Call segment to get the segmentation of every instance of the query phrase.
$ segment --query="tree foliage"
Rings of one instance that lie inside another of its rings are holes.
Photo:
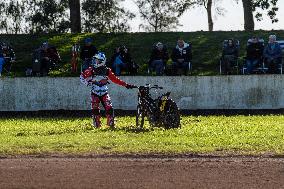
[[[277,4],[278,2],[278,0],[242,0],[244,12],[244,24],[245,30],[249,31],[254,30],[254,22],[253,15],[255,12],[255,19],[256,17],[257,21],[261,21],[263,17],[263,11],[266,11],[272,22],[273,23],[277,22],[279,20],[276,18],[276,14],[278,10]],[[237,0],[236,0],[237,2],[239,1]]]
[[[263,13],[260,12],[259,9],[263,11],[264,10],[266,10],[268,15],[272,22],[273,23],[278,22],[278,18],[276,18],[276,14],[278,10],[277,4],[278,2],[278,0],[254,0],[253,3],[253,11],[256,11],[256,15],[255,16],[257,19],[259,21],[263,19]]]
[[[125,32],[130,30],[130,25],[129,27],[128,21],[134,18],[136,16],[128,11],[127,11],[119,6],[119,3],[123,2],[125,0],[86,0],[82,2],[83,19],[83,23],[85,32]]]
[[[1,13],[0,24],[0,30],[8,34],[16,34],[20,33],[25,29],[22,27],[24,22],[25,7],[24,2],[23,2],[19,0],[9,0],[7,1],[0,1],[0,9]]]
[[[0,3],[1,18],[0,19],[0,31],[8,34],[29,33],[42,33],[53,32],[60,33],[68,31],[70,27],[69,24],[69,20],[67,16],[67,12],[68,4],[67,0],[2,0]]]
[[[185,10],[185,6],[186,7],[191,3],[182,1],[164,0],[135,0],[136,5],[138,6],[141,17],[145,22],[139,26],[146,31],[152,31],[157,32],[170,31],[175,29],[179,26],[181,26],[179,22],[179,18]]]
[[[51,32],[60,33],[68,31],[70,27],[69,22],[68,16],[66,11],[68,7],[68,1],[64,0],[27,0],[28,13],[26,17],[26,19],[29,23],[29,32],[32,33],[47,33]]]

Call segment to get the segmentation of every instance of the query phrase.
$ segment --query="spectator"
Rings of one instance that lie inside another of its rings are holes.
[[[0,78],[2,75],[3,66],[5,63],[5,61],[2,53],[0,53]]]
[[[33,51],[32,58],[32,75],[40,76],[42,71],[41,68],[41,54],[42,46],[38,48]]]
[[[168,52],[165,46],[160,42],[158,42],[154,47],[152,51],[151,56],[149,62],[149,70],[151,71],[155,71],[156,73],[156,75],[160,76],[164,74],[166,64],[169,58]]]
[[[116,75],[121,75],[123,71],[127,72],[129,75],[133,75],[137,74],[138,66],[133,61],[130,54],[129,49],[125,46],[121,46],[116,48],[114,54],[111,59],[111,65],[112,69]]]
[[[51,69],[55,68],[55,66],[59,63],[60,59],[60,58],[59,54],[57,50],[54,46],[51,46],[46,42],[45,41],[42,45],[41,49],[40,47],[40,52],[41,72],[42,75],[47,75]]]
[[[120,55],[122,59],[123,63],[124,62],[126,66],[126,71],[127,71],[129,75],[136,75],[138,71],[139,67],[133,60],[131,57],[130,50],[125,46],[121,46],[120,49]]]
[[[73,44],[72,48],[72,52],[71,67],[71,72],[75,73],[77,72],[78,60],[80,52],[80,46],[78,42],[74,44]]]
[[[93,40],[90,38],[86,38],[85,40],[85,44],[81,50],[80,57],[83,62],[82,71],[83,71],[90,67],[91,65],[92,58],[96,53],[97,55],[98,51],[96,47],[92,44]]]
[[[247,73],[250,74],[251,74],[256,67],[256,66],[260,64],[262,60],[263,52],[264,48],[263,43],[262,41],[261,43],[257,37],[253,37],[248,41],[248,45],[246,49],[247,53],[246,61],[247,69]]]
[[[187,75],[188,72],[190,68],[189,67],[192,57],[191,45],[187,43],[186,44],[182,38],[179,38],[177,42],[177,44],[175,48],[173,49],[171,57],[172,61],[172,70],[173,74],[174,74],[183,75],[181,74]]]
[[[272,74],[277,73],[278,66],[281,62],[281,60],[282,54],[280,45],[276,42],[276,36],[274,35],[270,35],[269,37],[269,41],[266,47],[265,47],[263,55],[264,55],[265,63],[267,65],[268,69],[268,73]]]
[[[61,61],[60,56],[57,50],[54,46],[50,46],[47,42],[44,42],[40,47],[33,52],[32,65],[32,72],[35,76],[35,74],[38,76],[42,75],[43,76],[48,75],[49,71],[54,68]]]
[[[10,46],[5,43],[1,43],[1,47],[0,52],[1,53],[4,60],[4,62],[3,66],[6,66],[4,67],[6,68],[2,67],[2,69],[7,69],[5,70],[8,72],[12,71],[11,70],[12,65],[15,61],[16,57],[14,51]]]
[[[224,48],[223,46],[222,58],[221,65],[222,69],[222,73],[225,74],[231,74],[232,72],[232,67],[237,61],[239,50],[239,49],[236,43],[233,39],[228,39],[230,40],[225,41]]]

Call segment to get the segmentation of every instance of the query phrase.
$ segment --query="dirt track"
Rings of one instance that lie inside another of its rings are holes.
[[[0,159],[0,188],[77,188],[94,188],[98,189],[103,188],[127,188],[131,189],[142,188],[227,188],[284,188],[284,158],[184,158],[86,158],[41,158],[23,157],[21,158],[8,158]]]

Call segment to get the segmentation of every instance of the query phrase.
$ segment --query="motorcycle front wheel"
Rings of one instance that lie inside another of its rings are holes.
[[[136,115],[136,127],[139,128],[143,128],[145,115],[144,116],[144,111],[143,113],[141,105],[139,105],[137,106]]]

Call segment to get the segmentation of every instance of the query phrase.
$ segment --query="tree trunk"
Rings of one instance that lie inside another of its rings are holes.
[[[81,33],[81,19],[80,4],[80,0],[69,0],[70,16],[71,28],[71,32],[74,33]]]
[[[243,4],[244,14],[244,27],[245,31],[254,31],[254,18],[253,13],[252,0],[242,0]]]
[[[212,17],[212,0],[208,0],[207,3],[206,7],[208,20],[208,27],[209,31],[213,31],[213,25],[214,25]]]

